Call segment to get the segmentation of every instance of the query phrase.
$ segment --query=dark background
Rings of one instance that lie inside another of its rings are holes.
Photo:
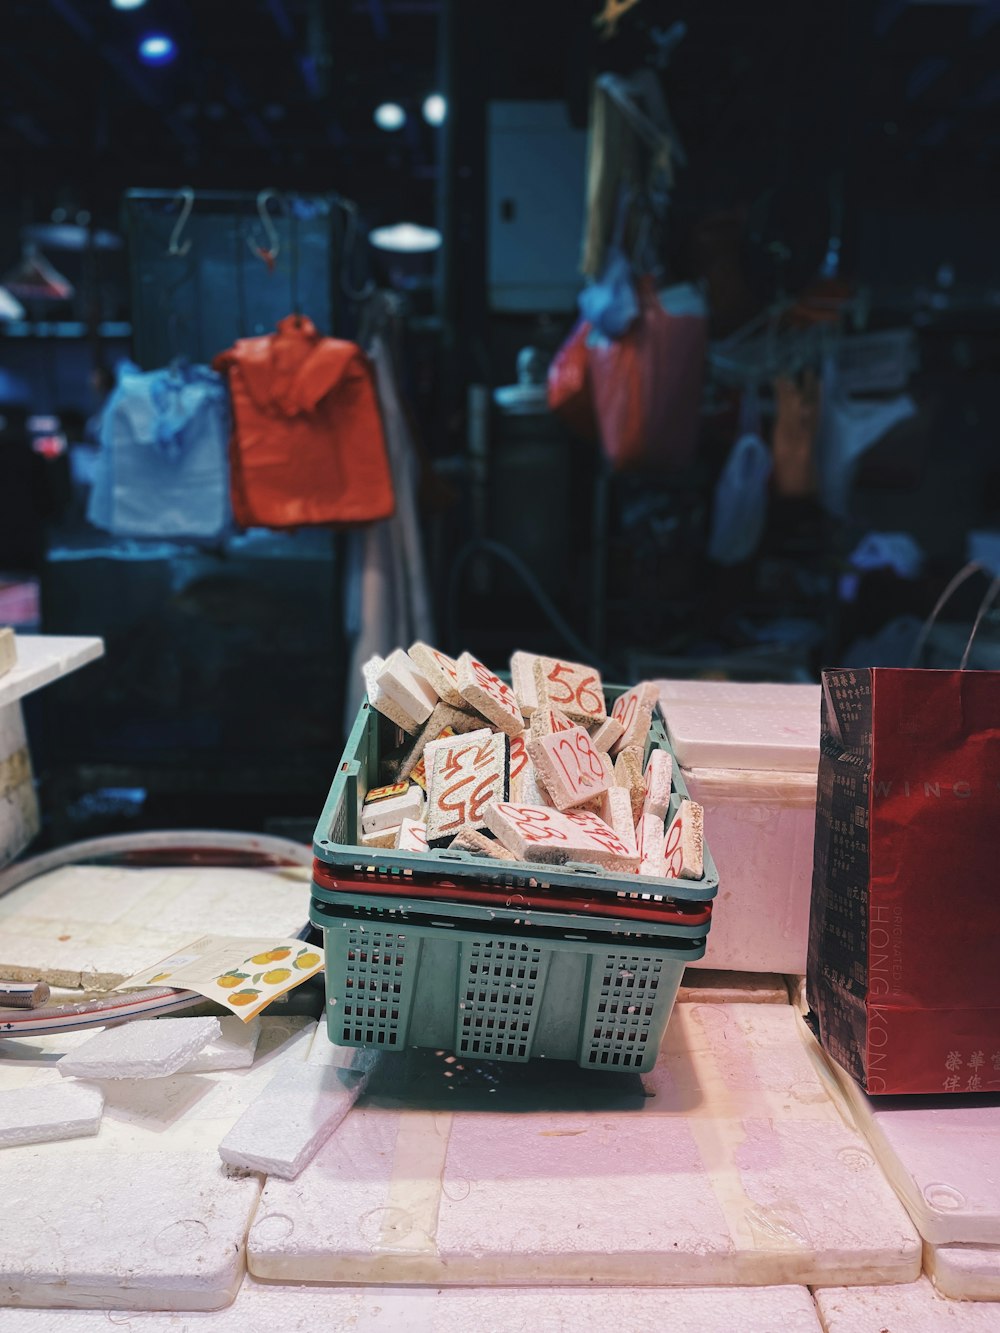
[[[911,0],[763,3],[639,0],[607,41],[595,29],[596,0],[151,0],[139,11],[116,12],[106,0],[4,0],[0,134],[6,182],[0,206],[0,268],[16,264],[25,227],[55,221],[123,235],[124,247],[49,255],[77,287],[67,307],[0,332],[0,442],[0,566],[5,578],[38,579],[44,631],[104,634],[108,659],[37,699],[30,716],[52,837],[97,820],[305,826],[316,814],[342,743],[343,652],[337,536],[315,533],[217,552],[169,552],[124,562],[85,524],[67,474],[13,447],[27,414],[55,410],[72,434],[98,406],[115,361],[136,348],[135,239],[123,201],[128,190],[338,195],[357,203],[362,240],[351,257],[351,279],[401,283],[407,295],[406,386],[425,455],[423,512],[443,647],[472,648],[499,666],[516,646],[570,650],[539,600],[511,575],[456,561],[471,536],[505,537],[520,549],[578,638],[614,677],[718,671],[757,678],[810,679],[904,611],[921,619],[964,558],[968,530],[996,525],[1000,508],[998,357],[1000,342],[1000,4]],[[669,280],[699,280],[709,295],[712,337],[728,336],[777,298],[810,289],[835,231],[841,238],[840,284],[867,301],[869,328],[915,327],[921,363],[909,386],[919,414],[865,456],[845,519],[834,524],[815,504],[772,505],[761,550],[749,564],[722,572],[704,559],[711,490],[733,436],[735,404],[725,393],[705,419],[696,467],[669,482],[641,477],[607,479],[593,447],[495,418],[491,438],[493,504],[484,533],[476,528],[468,453],[470,384],[509,385],[518,349],[532,343],[551,355],[573,323],[568,310],[514,314],[491,309],[487,281],[487,106],[494,101],[559,101],[583,131],[595,73],[657,67],[684,149],[660,259]],[[848,551],[872,528],[911,533],[928,555],[919,579],[871,574],[850,603],[837,593]],[[362,242],[368,228],[405,219],[441,229],[445,244],[434,259],[402,268]],[[152,29],[174,37],[178,59],[159,69],[136,60],[137,40]],[[379,131],[371,113],[385,99],[408,110],[405,130]],[[340,282],[331,331],[351,336],[358,311]],[[444,126],[426,125],[419,104],[433,90],[449,100]],[[577,555],[563,563],[548,558],[543,534],[558,527]],[[555,498],[547,467],[556,456],[573,458],[572,477]],[[658,40],[679,20],[687,30],[667,61],[657,64]],[[954,604],[955,621],[971,616],[981,587]]]

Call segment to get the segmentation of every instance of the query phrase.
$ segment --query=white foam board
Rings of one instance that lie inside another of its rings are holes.
[[[15,979],[43,979],[56,986],[109,989],[204,935],[295,936],[309,919],[309,875],[301,867],[273,868],[195,866],[143,868],[116,866],[81,865],[63,867],[26,882],[0,898],[0,974]]]
[[[997,1302],[997,1327],[1000,1328],[1000,1246],[948,1245],[938,1246],[926,1245],[924,1258],[925,1270],[942,1296],[958,1300]]]
[[[279,1073],[218,1145],[220,1157],[231,1166],[242,1167],[293,1180],[319,1148],[339,1126],[364,1089],[371,1066],[354,1070],[313,1063]]]
[[[563,1288],[535,1290],[521,1288],[437,1289],[336,1288],[263,1284],[248,1276],[230,1308],[193,1319],[160,1313],[130,1314],[129,1327],[142,1333],[262,1333],[266,1328],[292,1333],[357,1329],[359,1333],[396,1333],[405,1329],[443,1333],[526,1333],[584,1333],[605,1328],[635,1333],[820,1333],[821,1327],[809,1292],[804,1287],[666,1290],[617,1288]],[[108,1333],[108,1315],[102,1311],[60,1312],[57,1326],[46,1322],[53,1316],[49,1310],[20,1310],[0,1314],[2,1333],[71,1333]]]
[[[65,1305],[115,1308],[215,1309],[232,1301],[243,1275],[243,1240],[260,1188],[255,1176],[232,1176],[214,1154],[191,1152],[146,1152],[137,1161],[126,1154],[80,1152],[56,1155],[50,1144],[7,1151],[0,1159],[3,1195],[17,1225],[8,1226],[0,1256],[0,1304]]]
[[[183,1067],[182,1073],[196,1073],[248,1067],[252,1065],[261,1030],[261,1023],[259,1018],[245,1022],[236,1015],[219,1019],[220,1035],[212,1040],[193,1056]]]
[[[748,684],[729,682],[664,680],[656,682],[660,707],[678,762],[686,768],[744,769],[815,773],[818,766],[821,686],[808,684]]]
[[[221,1036],[219,1020],[209,1017],[198,1018],[188,1017],[134,1021],[101,1031],[63,1057],[58,1066],[61,1076],[91,1079],[157,1079],[177,1073],[204,1047]]]
[[[218,1157],[217,1144],[244,1110],[281,1068],[302,1065],[315,1032],[316,1023],[304,1018],[270,1019],[264,1016],[254,1065],[246,1069],[104,1083],[105,1107],[100,1132],[94,1137],[0,1151],[0,1194],[17,1212],[17,1226],[6,1226],[0,1252],[0,1305],[79,1306],[100,1309],[203,1309],[220,1307],[232,1299],[245,1268],[245,1239],[262,1183],[259,1175],[231,1174]],[[23,1087],[43,1090],[65,1086],[56,1066],[60,1057],[87,1038],[87,1034],[61,1034],[44,1038],[0,1040],[0,1089]]]
[[[256,1276],[284,1281],[555,1284],[572,1283],[769,1285],[779,1283],[910,1281],[920,1272],[920,1239],[861,1138],[844,1120],[820,1081],[796,1027],[801,1021],[790,1005],[682,1004],[673,1013],[657,1068],[642,1079],[599,1081],[582,1071],[574,1081],[564,1067],[521,1097],[491,1085],[482,1070],[448,1057],[427,1056],[438,1100],[406,1082],[415,1077],[413,1060],[384,1064],[367,1093],[295,1182],[268,1180],[248,1242],[248,1263]],[[539,1088],[549,1107],[539,1110]]]
[[[923,1277],[912,1284],[816,1290],[814,1295],[826,1333],[967,1333],[995,1333],[1000,1326],[1000,1306],[990,1307],[986,1305],[951,1301],[938,1294],[928,1280]]]
[[[67,1081],[60,1086],[40,1088],[24,1087],[0,1091],[0,1148],[96,1134],[100,1127],[104,1098],[99,1088]]]
[[[868,1097],[838,1065],[829,1062],[849,1102],[858,1127],[867,1138],[924,1240],[937,1246],[958,1243],[985,1246],[1000,1245],[1000,1098],[988,1104],[967,1101],[959,1097],[939,1098]],[[995,1071],[988,1067],[983,1082]],[[970,1072],[962,1058],[965,1077]],[[984,1056],[990,1066],[990,1051]]]
[[[18,633],[16,637],[17,663],[12,669],[0,678],[0,708],[40,688],[101,657],[104,651],[103,639],[94,637],[36,635]]]

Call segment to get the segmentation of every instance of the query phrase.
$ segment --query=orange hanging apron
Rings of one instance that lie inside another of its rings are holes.
[[[354,343],[320,336],[311,321],[299,315],[282,319],[273,335],[240,340],[213,360],[213,368],[228,377],[234,422],[231,449],[231,485],[234,519],[243,527],[295,528],[303,526],[361,524],[388,518],[394,511],[394,492],[373,379],[367,357]]]

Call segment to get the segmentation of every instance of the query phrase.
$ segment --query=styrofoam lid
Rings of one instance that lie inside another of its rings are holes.
[[[819,749],[821,686],[808,684],[750,684],[734,682],[658,680],[659,703],[677,759],[684,768],[756,770],[815,773],[818,767]]]
[[[704,805],[720,801],[735,801],[747,804],[787,807],[815,807],[817,791],[817,774],[784,770],[722,769],[689,769],[681,767],[691,798]]]

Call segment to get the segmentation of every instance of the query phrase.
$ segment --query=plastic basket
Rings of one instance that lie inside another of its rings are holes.
[[[684,902],[705,901],[716,897],[719,877],[706,844],[704,855],[704,877],[698,881],[645,876],[639,881],[635,875],[615,873],[591,864],[540,865],[536,863],[500,862],[452,850],[412,853],[391,849],[364,848],[358,845],[362,803],[367,790],[379,784],[383,747],[391,748],[396,738],[395,728],[363,702],[315,830],[313,851],[317,860],[352,875],[382,876],[403,886],[408,877],[429,875],[514,889],[535,890],[559,886],[578,892],[623,894],[636,899],[641,893]],[[672,753],[663,722],[654,715],[646,746],[646,758],[653,746]],[[673,789],[668,822],[688,793],[676,759],[673,765]],[[626,687],[615,686],[604,689],[608,708]]]
[[[518,1062],[534,1058],[572,1060],[585,1069],[643,1072],[653,1068],[685,966],[704,955],[705,938],[665,942],[639,934],[618,940],[599,933],[498,930],[495,922],[460,927],[450,920],[412,920],[406,911],[373,907],[339,909],[313,899],[310,920],[323,931],[326,954],[327,1022],[330,1039],[338,1044],[400,1050],[413,1046],[450,1050],[468,1057]]]
[[[708,931],[712,912],[712,902],[687,903],[641,901],[637,904],[609,895],[573,895],[560,890],[520,891],[473,883],[412,876],[400,884],[374,876],[346,877],[317,862],[313,870],[313,891],[318,900],[334,906],[367,906],[393,907],[416,914],[425,913],[477,921],[488,919],[508,924],[579,930],[595,930],[611,934],[644,934],[694,938]]]

